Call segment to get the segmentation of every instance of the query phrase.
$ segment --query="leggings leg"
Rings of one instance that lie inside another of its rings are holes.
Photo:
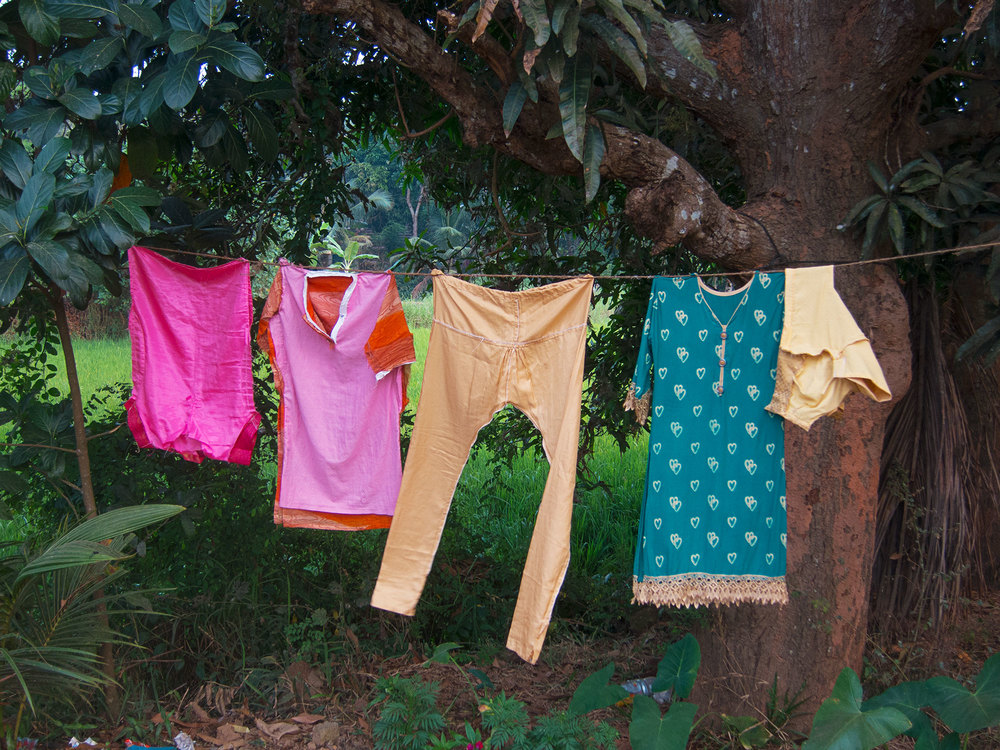
[[[401,487],[371,603],[375,607],[413,616],[435,555],[455,488],[479,429],[490,421],[495,411],[503,405],[500,381],[509,365],[510,351],[479,339],[435,325],[432,331],[424,373],[418,412],[402,478]]]

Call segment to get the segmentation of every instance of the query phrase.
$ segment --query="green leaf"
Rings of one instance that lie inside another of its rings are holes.
[[[97,542],[77,541],[71,543],[48,549],[39,556],[25,564],[18,575],[17,580],[22,580],[27,577],[100,562],[108,562],[122,559],[124,556]]]
[[[173,29],[184,30],[199,33],[204,33],[206,28],[195,8],[193,0],[175,0],[168,10],[168,18]]]
[[[164,73],[163,94],[163,99],[167,106],[175,110],[182,109],[190,102],[198,88],[198,76],[201,64],[190,52],[180,56],[174,57]]]
[[[772,736],[765,726],[763,720],[750,716],[729,716],[725,714],[720,714],[726,728],[731,734],[735,734],[740,746],[746,750],[757,747],[764,747]]]
[[[258,109],[251,107],[243,108],[244,118],[250,142],[260,158],[267,162],[271,162],[277,157],[278,149],[278,135],[271,119]]]
[[[901,683],[864,702],[861,709],[865,711],[888,706],[900,711],[911,721],[911,727],[906,731],[907,735],[917,739],[917,745],[928,744],[933,748],[937,748],[937,734],[928,717],[921,709],[929,704],[928,692],[923,681],[912,682]]]
[[[55,187],[55,177],[51,174],[43,172],[34,174],[29,179],[15,205],[15,213],[18,223],[22,228],[22,232],[27,233],[47,209],[52,200]]]
[[[684,750],[688,743],[698,705],[685,702],[672,703],[666,715],[662,719],[658,705],[652,698],[645,696],[635,696],[633,704],[632,718],[629,727],[629,739],[632,747],[644,750]]]
[[[93,20],[83,19],[73,19],[63,18],[60,22],[60,36],[79,39],[91,39],[97,35],[98,27]]]
[[[198,16],[204,24],[211,28],[217,25],[222,19],[225,13],[227,5],[227,0],[195,0],[194,5]]]
[[[647,53],[646,41],[642,32],[635,20],[626,9],[620,0],[598,0],[598,6],[602,8],[607,15],[619,23],[633,40],[638,48],[641,55],[645,57]]]
[[[563,49],[568,57],[572,57],[576,55],[579,36],[579,24],[581,17],[581,5],[577,2],[572,2],[570,7],[566,14],[563,24],[563,30],[559,37],[562,44]]]
[[[122,103],[121,117],[124,123],[128,125],[140,125],[145,118],[141,108],[140,99],[142,92],[142,85],[139,79],[134,77],[122,78],[115,82],[113,91],[120,99]]]
[[[996,653],[988,659],[976,678],[976,691],[972,693],[952,678],[942,676],[929,679],[925,684],[929,697],[929,704],[938,715],[952,731],[962,733],[970,732],[1000,724],[1000,653]]]
[[[545,0],[520,0],[519,7],[524,18],[526,25],[532,30],[536,47],[543,47],[550,37],[551,27]]]
[[[608,683],[614,672],[613,662],[584,679],[574,692],[568,708],[568,712],[575,715],[581,716],[593,711],[608,707],[628,697],[629,693],[619,685]]]
[[[34,261],[43,269],[51,280],[58,281],[67,277],[69,273],[69,253],[65,245],[54,240],[42,240],[28,243],[25,249]]]
[[[592,16],[581,19],[581,25],[592,30],[629,69],[636,78],[641,87],[645,88],[647,80],[645,65],[636,44],[616,26],[605,18],[598,16]]]
[[[576,0],[556,0],[551,17],[551,23],[552,33],[559,37],[568,12],[572,5],[576,4]]]
[[[141,186],[128,186],[116,190],[112,195],[112,200],[117,199],[123,199],[128,200],[139,206],[155,207],[160,205],[162,198],[161,194],[156,190],[152,188]]]
[[[714,79],[717,77],[715,66],[706,58],[700,41],[690,25],[684,21],[664,21],[664,27],[668,37],[673,45],[683,57]]]
[[[168,42],[170,49],[173,53],[178,54],[191,50],[196,49],[207,41],[207,36],[204,34],[183,29],[171,32]]]
[[[438,645],[435,649],[434,653],[424,662],[425,664],[432,663],[448,664],[452,662],[451,651],[461,648],[460,644],[452,642],[447,642]]]
[[[925,203],[910,196],[898,196],[898,203],[908,208],[926,223],[937,228],[943,228],[948,225]]]
[[[884,196],[877,194],[861,200],[853,207],[838,229],[845,229],[856,223],[862,221],[879,202],[885,200]]]
[[[20,142],[13,140],[5,140],[0,151],[0,169],[9,180],[19,189],[23,189],[35,168],[31,159]]]
[[[17,84],[17,71],[13,64],[6,60],[0,60],[0,99],[5,100],[9,98],[14,88]]]
[[[505,135],[509,137],[518,118],[522,109],[527,96],[527,91],[523,85],[519,80],[515,80],[511,85],[505,97],[502,113],[503,115],[503,124]]]
[[[101,18],[107,15],[114,15],[114,0],[49,0],[49,7],[53,13],[62,18],[81,19],[92,19]]]
[[[246,45],[230,37],[213,34],[208,41],[199,51],[198,60],[206,60],[227,70],[234,75],[247,81],[258,81],[263,78],[264,70],[264,63],[260,55]]]
[[[82,118],[92,120],[100,117],[102,110],[100,101],[93,92],[84,88],[76,88],[67,91],[58,97],[58,101],[68,109]]]
[[[883,193],[889,193],[889,184],[886,178],[875,164],[871,161],[867,161],[866,164],[869,173],[876,184]]]
[[[600,184],[600,168],[605,152],[605,142],[600,128],[594,125],[588,125],[587,129],[584,153],[583,168],[585,191],[585,199],[587,203],[594,199]]]
[[[890,238],[898,253],[905,253],[905,232],[901,214],[897,206],[893,203],[889,203],[887,210],[888,223]]]
[[[148,216],[142,208],[132,201],[124,198],[119,197],[117,191],[109,197],[109,203],[116,213],[130,226],[138,232],[142,234],[148,234],[150,229],[150,221]]]
[[[20,17],[28,34],[42,45],[49,46],[55,43],[59,37],[59,20],[47,11],[45,0],[20,0],[18,7]]]
[[[11,304],[17,297],[24,285],[30,268],[30,259],[22,249],[18,248],[12,252],[8,252],[6,256],[0,259],[0,307],[5,307]]]
[[[869,252],[876,241],[880,238],[882,225],[884,225],[883,218],[889,202],[883,199],[876,204],[868,215],[863,243],[862,246],[865,253]]]
[[[940,184],[940,178],[932,174],[925,174],[902,182],[900,185],[904,192],[912,194],[936,185]]]
[[[140,529],[165,520],[185,510],[184,506],[165,504],[147,504],[114,509],[87,520],[70,530],[52,544],[56,546],[78,540],[93,541],[98,542],[132,533]]]
[[[559,106],[564,140],[574,157],[582,164],[586,123],[586,107],[590,92],[592,80],[592,63],[590,58],[585,55],[577,55],[570,62],[567,74],[559,89],[560,101]]]
[[[956,351],[956,360],[960,361],[968,356],[982,356],[994,341],[1000,337],[1000,315],[988,321],[973,333],[971,337]]]
[[[38,170],[55,174],[64,166],[71,149],[71,142],[69,138],[63,137],[58,137],[52,139],[44,146],[36,157],[34,162],[35,170]]]
[[[80,70],[86,76],[98,70],[102,70],[110,65],[114,60],[125,48],[125,43],[120,36],[107,36],[93,41],[84,48]]]
[[[656,680],[652,688],[653,692],[672,690],[675,698],[685,699],[691,694],[701,661],[700,645],[692,634],[688,633],[682,638],[668,647],[658,666]]]
[[[53,89],[51,79],[48,70],[40,66],[32,66],[25,71],[23,75],[23,80],[33,94],[41,98],[49,100],[55,99],[56,95]]]
[[[112,172],[105,167],[103,167],[92,175],[92,183],[88,192],[88,196],[91,207],[95,208],[104,202],[110,191],[114,176]]]
[[[249,99],[282,100],[290,98],[294,95],[294,90],[285,76],[272,75],[255,84],[250,90],[248,97]]]
[[[857,676],[850,668],[845,668],[838,677],[831,697],[824,701],[814,717],[810,738],[802,745],[802,750],[869,750],[887,742],[910,728],[912,723],[897,709],[888,706],[866,711],[861,708],[862,689]]]
[[[153,9],[137,4],[133,5],[121,2],[118,8],[118,19],[126,26],[151,39],[158,37],[162,31],[162,23],[158,15]]]
[[[63,125],[65,114],[65,110],[61,105],[33,99],[7,116],[4,121],[5,127],[16,133],[24,133],[34,146],[41,147],[58,134]]]

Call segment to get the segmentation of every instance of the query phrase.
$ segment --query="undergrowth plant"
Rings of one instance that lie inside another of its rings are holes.
[[[590,713],[614,706],[631,707],[629,743],[640,750],[685,750],[696,724],[697,705],[688,701],[700,666],[700,648],[695,638],[689,634],[667,647],[651,687],[651,693],[669,692],[670,702],[665,712],[654,699],[644,695],[631,696],[622,686],[612,683],[613,662],[584,679],[574,692],[568,707],[532,720],[524,703],[503,693],[488,695],[492,683],[479,669],[461,667],[451,654],[458,644],[441,644],[427,662],[452,664],[466,679],[480,709],[480,727],[464,722],[461,731],[446,731],[446,718],[437,706],[439,683],[397,676],[379,678],[375,688],[380,695],[369,707],[381,706],[374,732],[376,750],[458,750],[536,750],[540,748],[585,750],[614,747],[618,733],[606,723],[589,718]],[[971,691],[951,678],[941,676],[918,682],[904,682],[864,702],[859,677],[849,668],[843,670],[829,698],[820,706],[802,750],[871,750],[903,734],[915,740],[914,750],[956,750],[971,747],[969,733],[1000,725],[1000,654],[991,656],[975,679],[976,689]],[[724,736],[714,735],[713,740],[731,748],[787,747],[791,736],[784,726],[804,703],[802,690],[779,697],[775,681],[764,717],[720,715]]]

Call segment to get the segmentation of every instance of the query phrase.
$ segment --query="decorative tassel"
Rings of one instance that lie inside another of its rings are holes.
[[[652,390],[647,391],[642,397],[637,399],[635,395],[636,387],[635,383],[630,383],[629,392],[624,404],[625,411],[633,411],[637,422],[643,425],[647,422],[651,404],[651,400]]]

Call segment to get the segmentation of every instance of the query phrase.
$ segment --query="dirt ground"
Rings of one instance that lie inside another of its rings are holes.
[[[165,712],[172,732],[186,731],[199,748],[216,747],[226,750],[320,750],[367,750],[373,746],[372,729],[379,710],[371,707],[375,681],[379,675],[419,676],[440,683],[439,705],[453,728],[467,721],[478,727],[479,705],[471,688],[478,678],[450,664],[426,664],[426,656],[413,653],[393,659],[376,661],[358,651],[326,672],[300,662],[285,669],[288,698],[276,712],[254,707],[239,688],[207,684],[190,689],[178,705]],[[506,650],[486,664],[467,665],[482,671],[495,689],[524,702],[532,718],[566,707],[574,689],[588,675],[613,660],[616,679],[654,675],[665,645],[676,637],[663,623],[653,623],[636,635],[578,643],[556,640],[548,642],[538,665],[528,665]],[[990,655],[1000,650],[1000,591],[973,597],[959,611],[954,621],[939,633],[927,631],[912,639],[890,641],[874,636],[869,638],[863,678],[866,697],[899,682],[943,674],[968,684]],[[596,713],[594,717],[606,721],[620,732],[619,748],[628,748],[629,705],[619,706]],[[736,747],[717,731],[704,731],[691,742],[692,749]],[[1000,748],[1000,731],[975,735],[968,747],[985,750]],[[110,730],[99,745],[118,749],[124,739],[120,730]],[[902,739],[889,744],[891,750],[912,748],[912,740]],[[165,720],[162,713],[147,718],[153,727]],[[780,747],[798,747],[790,739]]]

